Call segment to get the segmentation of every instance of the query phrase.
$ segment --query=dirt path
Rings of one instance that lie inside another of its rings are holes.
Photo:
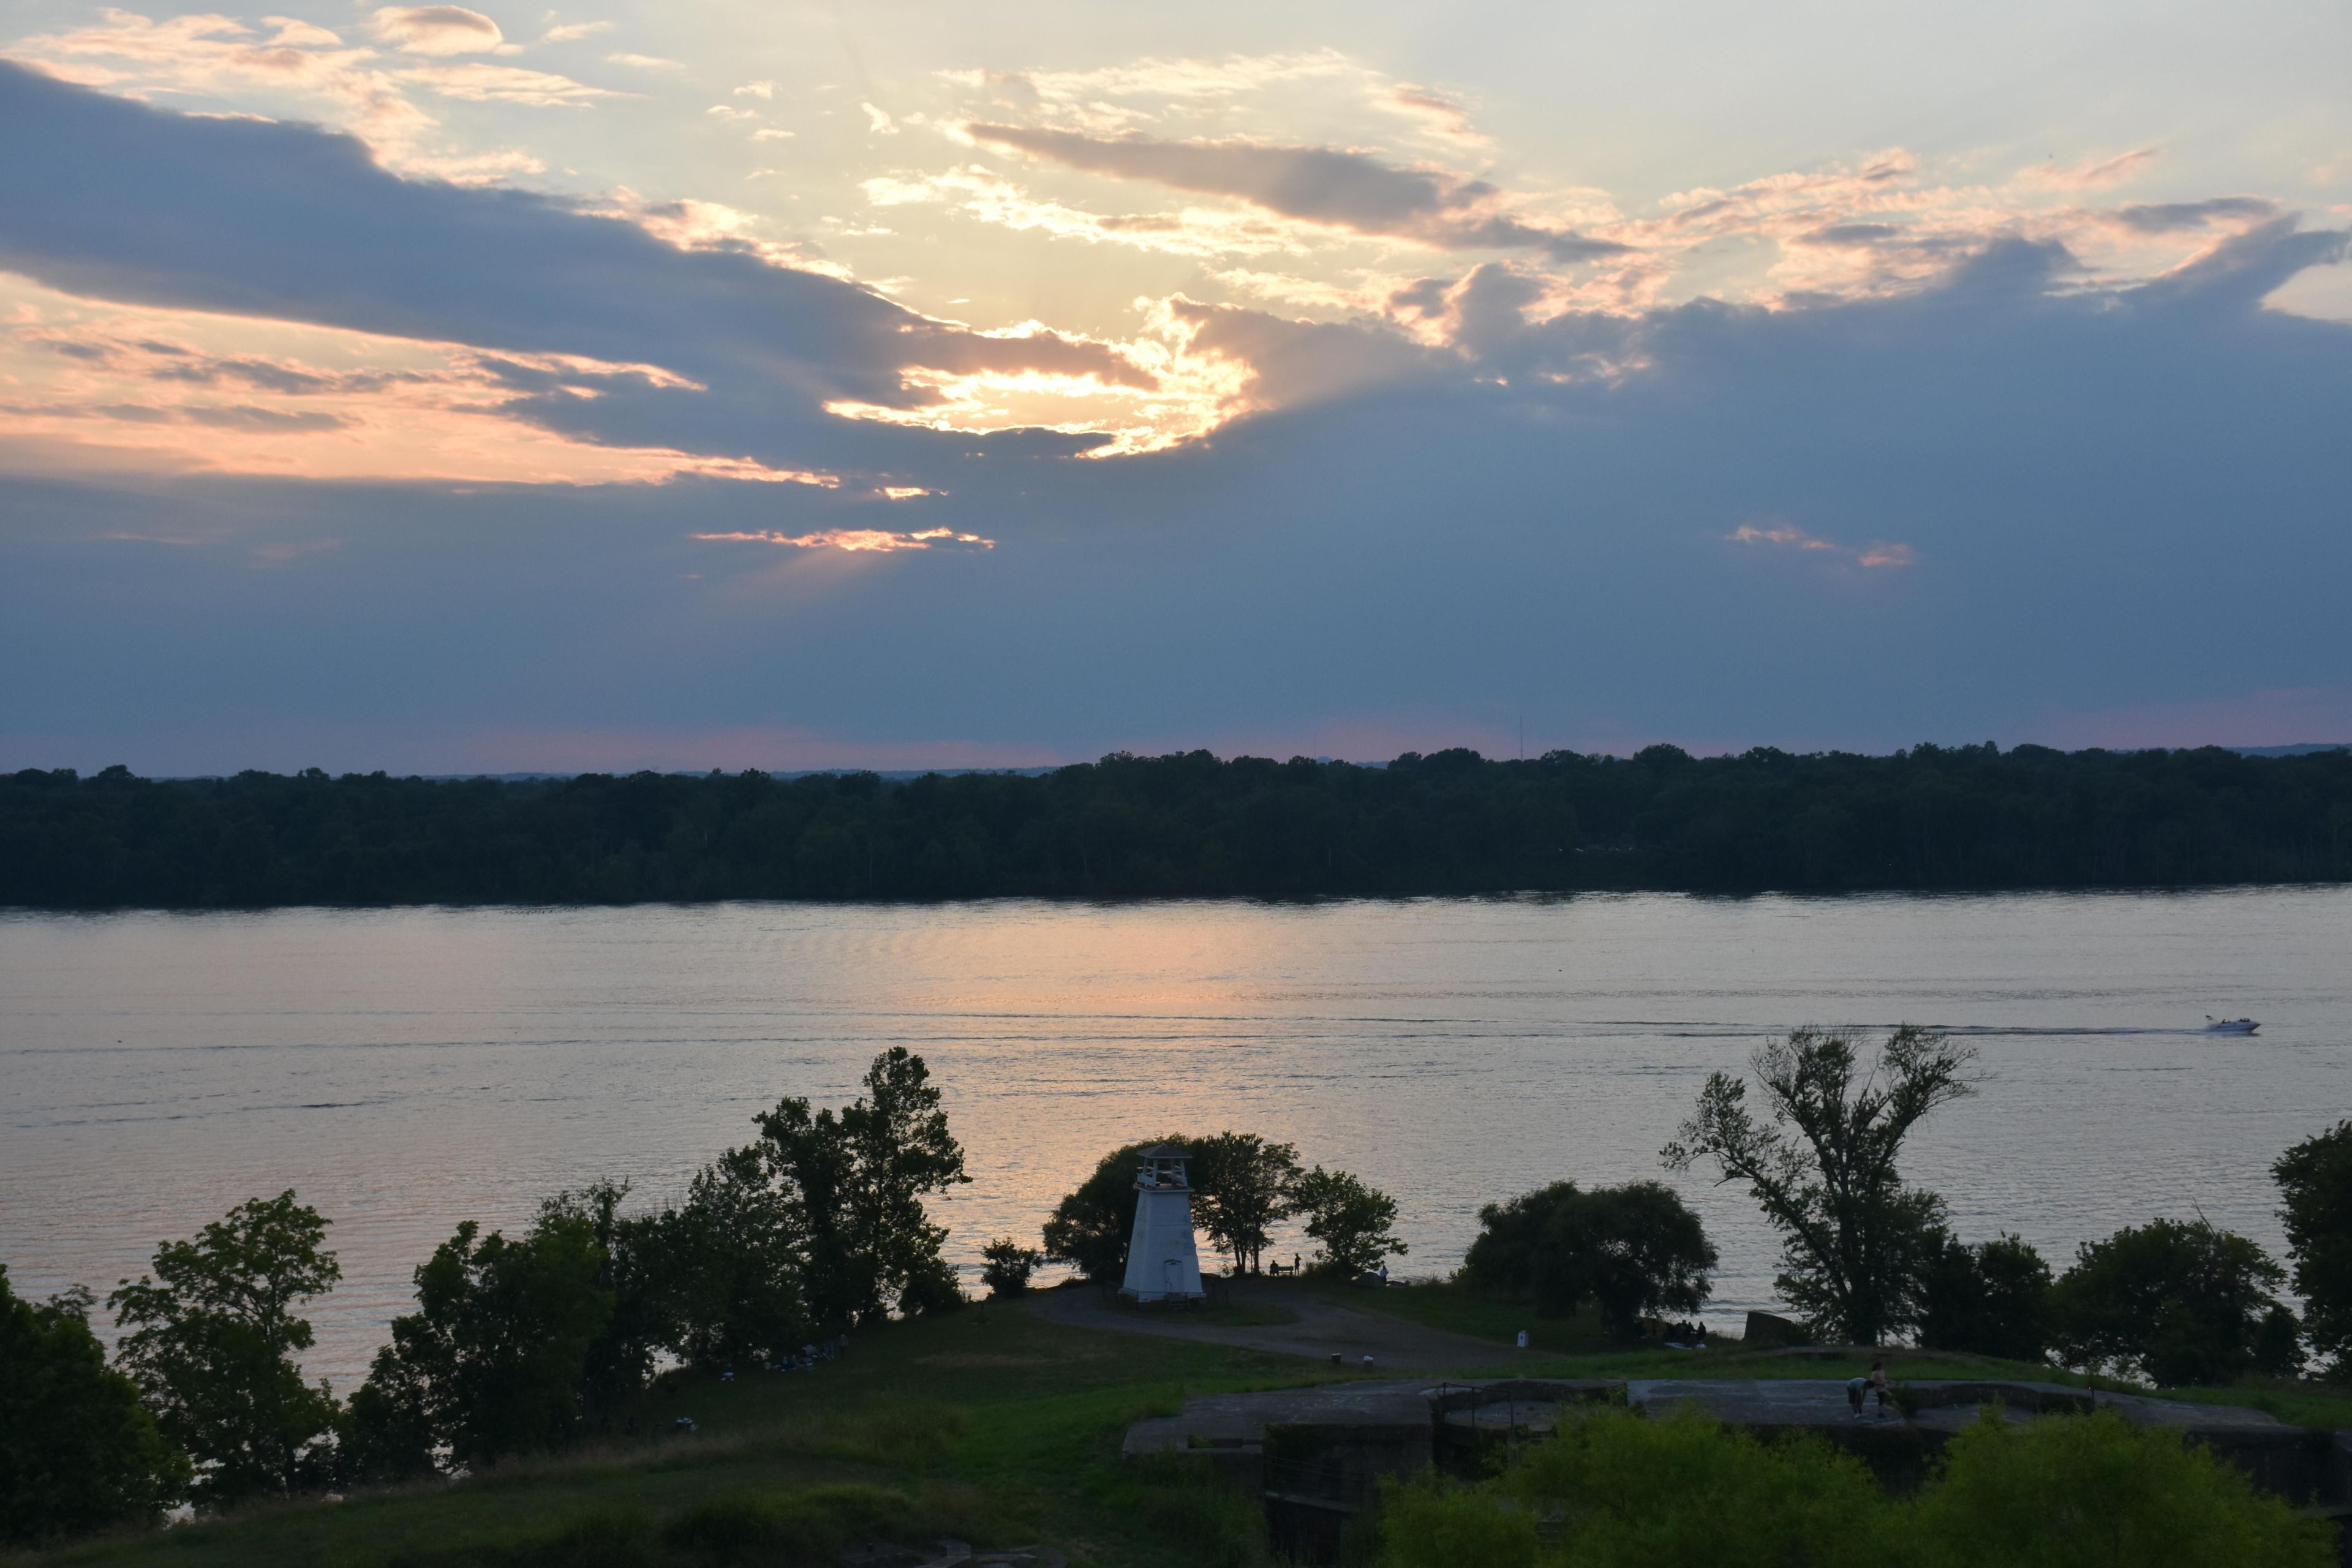
[[[1346,1308],[1309,1293],[1244,1279],[1232,1282],[1232,1302],[1237,1306],[1278,1306],[1297,1313],[1292,1323],[1231,1327],[1199,1322],[1181,1312],[1145,1313],[1109,1305],[1096,1290],[1077,1289],[1043,1292],[1026,1309],[1044,1320],[1078,1326],[1191,1340],[1327,1361],[1336,1352],[1349,1368],[1360,1367],[1362,1355],[1372,1355],[1376,1370],[1462,1372],[1507,1368],[1516,1353],[1508,1347],[1432,1329],[1381,1314]]]

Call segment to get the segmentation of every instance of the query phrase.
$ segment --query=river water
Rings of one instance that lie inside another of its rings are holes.
[[[248,1196],[292,1187],[332,1219],[345,1280],[312,1310],[320,1338],[309,1367],[346,1384],[408,1300],[410,1270],[463,1218],[514,1226],[545,1193],[609,1176],[665,1198],[783,1094],[843,1102],[877,1051],[903,1044],[929,1060],[975,1180],[937,1206],[965,1264],[992,1236],[1024,1237],[1109,1147],[1168,1132],[1255,1129],[1395,1194],[1415,1274],[1457,1265],[1483,1204],[1563,1176],[1596,1184],[1661,1175],[1656,1157],[1710,1069],[1740,1068],[1765,1037],[1797,1024],[1937,1024],[1979,1049],[1980,1095],[1944,1110],[1916,1138],[1907,1174],[1943,1192],[1965,1237],[2017,1230],[2061,1266],[2078,1243],[2158,1215],[2203,1215],[2281,1248],[2268,1165],[2287,1144],[2352,1112],[2352,889],[2138,894],[1707,899],[1664,894],[1268,905],[1234,901],[854,907],[793,905],[0,916],[0,1253],[25,1295],[84,1281],[102,1293],[152,1252]],[[1775,1244],[1741,1191],[1674,1175],[1723,1251],[1712,1319],[1772,1304]],[[2260,1017],[2254,1040],[2201,1037],[2205,1014]]]

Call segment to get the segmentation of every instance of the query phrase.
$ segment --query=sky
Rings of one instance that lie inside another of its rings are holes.
[[[1889,749],[1906,744],[2254,745],[2352,739],[2352,14],[2337,4],[1601,5],[746,4],[381,6],[334,0],[272,14],[0,1],[0,767],[446,772],[1038,765],[1124,750],[1381,758],[1413,750]]]

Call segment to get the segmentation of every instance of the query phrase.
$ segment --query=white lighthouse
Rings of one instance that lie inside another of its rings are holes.
[[[1186,1167],[1189,1152],[1179,1146],[1162,1143],[1141,1151],[1136,1184],[1138,1193],[1135,1222],[1120,1295],[1142,1302],[1200,1300],[1204,1298],[1190,1207],[1192,1194]]]

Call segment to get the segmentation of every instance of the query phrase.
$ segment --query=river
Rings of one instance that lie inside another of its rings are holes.
[[[784,904],[0,916],[0,1257],[21,1294],[113,1282],[245,1197],[291,1187],[331,1218],[344,1283],[317,1304],[311,1372],[348,1384],[408,1299],[410,1271],[462,1218],[516,1226],[548,1192],[608,1176],[662,1199],[784,1094],[843,1102],[877,1051],[902,1044],[929,1060],[975,1179],[936,1207],[964,1264],[993,1236],[1034,1237],[1045,1214],[1109,1148],[1147,1135],[1239,1128],[1296,1143],[1305,1160],[1352,1170],[1400,1199],[1409,1274],[1451,1269],[1475,1234],[1479,1205],[1552,1180],[1669,1179],[1697,1206],[1723,1253],[1711,1320],[1772,1304],[1775,1243],[1742,1191],[1659,1171],[1657,1156],[1710,1069],[1738,1069],[1766,1037],[1797,1024],[1937,1024],[1977,1047],[1981,1093],[1939,1113],[1916,1138],[1906,1173],[1945,1194],[1963,1237],[2018,1231],[2062,1267],[2078,1243],[2158,1215],[2203,1215],[2281,1249],[2269,1164],[2287,1144],[2352,1113],[2352,889],[2295,888],[2159,893],[1712,899],[1666,894],[1268,904],[1238,901],[835,906]],[[2200,1036],[2207,1013],[2262,1019],[2252,1040]]]

